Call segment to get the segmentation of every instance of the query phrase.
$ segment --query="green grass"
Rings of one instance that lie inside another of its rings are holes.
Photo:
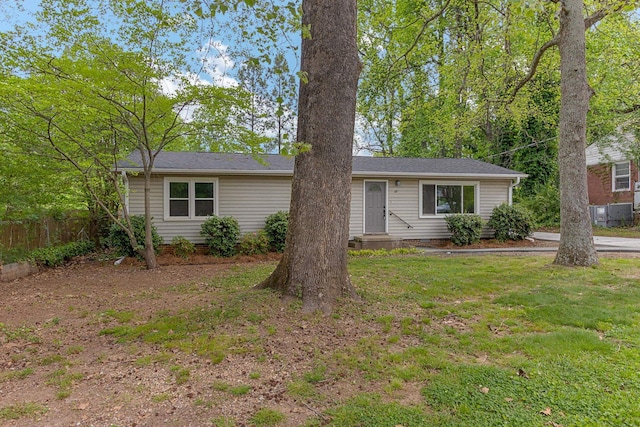
[[[9,405],[4,407],[0,407],[0,420],[15,420],[26,417],[30,417],[34,418],[47,412],[47,408],[46,407],[36,403],[27,402],[13,405]]]
[[[25,368],[18,371],[13,371],[2,373],[0,373],[0,383],[7,381],[16,380],[20,380],[26,378],[34,373],[34,368]]]
[[[56,397],[61,400],[70,396],[73,385],[84,377],[83,374],[71,372],[65,367],[63,367],[49,374],[46,379],[45,384],[57,387]]]
[[[241,267],[210,283],[207,290],[211,295],[210,304],[181,311],[160,313],[143,323],[117,325],[102,332],[124,342],[148,343],[167,353],[179,350],[218,362],[231,353],[254,358],[259,363],[246,374],[256,383],[264,380],[250,372],[268,372],[265,361],[286,359],[286,348],[280,354],[263,351],[269,341],[295,331],[331,331],[332,346],[322,346],[325,334],[312,335],[306,348],[297,348],[308,355],[289,382],[285,383],[287,397],[314,408],[315,415],[307,420],[309,425],[356,426],[548,426],[640,426],[640,259],[601,259],[601,266],[590,268],[566,268],[551,265],[551,257],[483,256],[479,257],[404,255],[377,257],[351,257],[349,270],[352,280],[362,298],[362,303],[343,302],[330,317],[301,314],[299,302],[283,302],[272,292],[251,290],[251,286],[267,275],[274,265]],[[251,398],[251,386],[214,382],[211,387],[220,399]],[[264,407],[251,415],[250,425],[275,425],[286,422],[282,413]],[[144,367],[157,361],[147,355],[135,363]],[[227,425],[228,419],[211,420],[214,425]],[[338,396],[332,390],[350,390]],[[176,382],[181,368],[175,368]]]
[[[276,426],[281,423],[286,419],[285,415],[278,411],[273,409],[267,408],[260,408],[250,419],[250,424],[257,427],[272,426]]]
[[[640,358],[636,355],[640,344],[640,281],[635,278],[640,261],[627,259],[602,259],[602,266],[595,268],[567,268],[552,266],[549,258],[492,257],[425,257],[380,259],[375,265],[352,259],[350,271],[358,289],[364,289],[366,302],[388,307],[391,314],[400,306],[419,307],[423,312],[413,311],[412,317],[387,314],[377,317],[380,335],[360,340],[354,348],[337,350],[332,356],[334,364],[358,371],[371,381],[384,381],[389,394],[402,391],[402,380],[422,384],[423,403],[408,406],[369,394],[360,395],[329,410],[333,425],[404,425],[480,426],[499,425],[537,426],[552,425],[640,425]],[[399,351],[387,340],[399,334],[420,338],[423,343]],[[551,412],[549,416],[542,414],[548,407]]]

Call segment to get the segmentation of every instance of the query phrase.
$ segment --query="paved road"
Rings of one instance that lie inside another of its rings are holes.
[[[640,251],[640,239],[634,238],[610,237],[594,236],[594,242],[598,250],[611,250],[614,248],[629,251]],[[560,241],[560,234],[558,233],[534,232],[532,237],[537,240],[556,241]]]

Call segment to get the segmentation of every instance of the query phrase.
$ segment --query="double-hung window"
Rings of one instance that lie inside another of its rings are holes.
[[[630,190],[630,164],[627,160],[626,162],[614,163],[612,170],[612,175],[613,191],[626,191]]]
[[[165,219],[195,219],[202,218],[216,214],[217,195],[217,179],[213,178],[170,178],[166,177],[164,183],[164,213]]]
[[[478,183],[472,182],[442,182],[420,181],[420,216],[423,217],[460,213],[468,213],[473,214],[477,213],[478,187]]]

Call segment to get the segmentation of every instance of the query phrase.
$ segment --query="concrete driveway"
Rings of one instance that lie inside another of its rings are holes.
[[[618,251],[631,252],[640,251],[640,239],[632,238],[613,237],[593,236],[597,251]],[[548,241],[555,241],[559,242],[560,238],[560,233],[534,232],[532,236],[534,239]]]

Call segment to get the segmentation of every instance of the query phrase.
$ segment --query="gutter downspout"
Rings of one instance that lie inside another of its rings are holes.
[[[513,180],[509,187],[508,201],[508,205],[511,206],[513,203],[513,189],[519,185],[521,180],[521,178],[519,177],[517,177],[514,183]]]

